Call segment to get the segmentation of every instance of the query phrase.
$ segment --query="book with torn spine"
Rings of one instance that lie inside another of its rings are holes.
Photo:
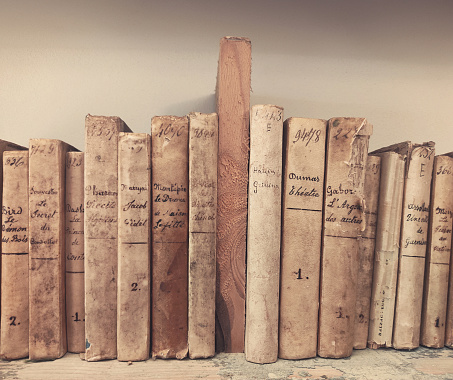
[[[363,118],[334,118],[329,120],[327,137],[324,209],[323,244],[321,260],[319,322],[318,345],[318,355],[322,357],[340,358],[350,356],[353,350],[354,328],[357,288],[359,236],[363,230],[364,222],[363,206],[365,171],[368,150],[369,138],[372,133],[372,125]]]

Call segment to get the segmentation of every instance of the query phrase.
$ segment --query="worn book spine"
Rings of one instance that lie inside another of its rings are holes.
[[[244,353],[246,249],[249,136],[251,69],[251,42],[248,38],[225,37],[220,40],[220,50],[218,68],[216,93],[219,124],[218,192],[217,233],[216,316],[216,351]]]
[[[250,118],[250,151],[248,213],[247,246],[246,322],[245,335],[245,356],[247,361],[258,363],[271,363],[276,361],[278,356],[278,330],[281,224],[282,149],[283,141],[283,108],[275,105],[257,105],[252,107]]]
[[[428,246],[425,271],[425,281],[421,325],[421,344],[428,347],[440,348],[444,346],[445,340],[448,288],[452,239],[453,185],[453,157],[443,155],[435,157],[434,161],[432,185],[431,191],[430,216],[428,239]]]
[[[121,361],[136,361],[148,359],[150,350],[150,317],[151,311],[150,243],[150,217],[151,143],[150,135],[145,133],[120,133],[118,143],[118,308],[117,333],[117,358]]]
[[[397,349],[413,349],[419,346],[423,290],[423,284],[427,244],[430,196],[430,190],[434,157],[434,144],[415,145],[410,151],[406,163],[406,170],[400,243],[398,277],[393,336],[393,347]]]
[[[29,254],[28,239],[29,235],[28,216],[28,188],[29,163],[27,151],[5,151],[3,155],[2,167],[3,171],[2,237],[1,242],[2,249],[1,304],[1,341],[0,358],[8,360],[18,359],[27,357],[29,352],[29,287],[28,278]]]
[[[302,359],[316,356],[317,346],[319,291],[319,281],[321,246],[323,197],[326,133],[327,121],[318,119],[290,118],[284,122],[284,174],[283,178],[281,258],[279,333],[279,357],[285,359]]]
[[[2,160],[3,154],[5,151],[16,150],[26,150],[26,148],[22,146],[3,140],[0,139],[0,210],[2,206],[3,178],[3,165]],[[2,239],[3,231],[0,230],[0,242]],[[2,246],[0,243],[0,256],[2,251]],[[1,259],[0,261],[0,279],[1,277]],[[0,348],[1,346],[1,333],[0,335]],[[0,297],[0,308],[1,306],[1,295]],[[0,294],[1,292],[1,287],[0,289]],[[1,325],[1,320],[0,322],[0,327]]]
[[[354,335],[354,349],[365,349],[367,345],[369,325],[370,307],[374,261],[375,243],[379,191],[380,175],[380,156],[368,156],[367,159],[364,188],[364,200],[363,204],[364,220],[364,224],[359,241],[359,268],[357,280],[357,292]]]
[[[381,170],[379,192],[378,216],[376,230],[375,251],[370,311],[368,335],[368,347],[375,349],[381,347],[392,347],[392,337],[398,266],[398,257],[403,197],[405,157],[395,152],[387,152],[379,155],[381,159]]]
[[[67,350],[65,298],[65,180],[66,152],[74,149],[61,141],[49,139],[30,139],[29,148],[29,359],[34,360],[56,359],[64,355]]]
[[[131,131],[119,117],[92,116],[87,114],[85,121],[85,162],[84,185],[85,189],[84,200],[85,213],[84,224],[85,250],[85,360],[90,361],[113,359],[117,357],[117,318],[118,234],[118,133]]]
[[[212,357],[215,353],[215,309],[216,243],[217,188],[218,119],[216,113],[208,114],[193,113],[189,115],[189,245],[188,252],[189,258],[188,313],[188,337],[189,357],[193,359]]]
[[[318,355],[322,357],[340,358],[350,356],[353,348],[355,311],[357,288],[358,262],[358,238],[364,226],[363,208],[365,171],[369,139],[372,132],[372,126],[363,118],[337,118],[329,120],[327,140],[325,188],[324,200],[325,204],[323,234],[323,245],[321,262]]]
[[[447,309],[446,322],[445,343],[445,347],[453,348],[453,263],[452,265],[453,259],[453,238],[452,241],[452,254],[450,258],[450,268],[449,283],[448,292]]]
[[[153,118],[151,127],[152,137],[152,198],[153,202],[152,221],[152,324],[151,328],[152,344],[152,356],[160,358],[175,358],[182,359],[187,356],[188,348],[188,121],[188,117],[162,116]]]
[[[66,248],[65,252],[66,268],[66,315],[68,352],[81,353],[85,351],[85,305],[84,276],[84,152],[68,152],[66,155],[66,199],[65,218],[66,224],[65,228]]]

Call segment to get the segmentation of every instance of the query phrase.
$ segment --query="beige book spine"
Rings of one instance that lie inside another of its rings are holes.
[[[162,116],[152,118],[152,198],[153,202],[152,225],[152,275],[153,279],[152,294],[152,356],[160,358],[175,358],[182,359],[187,356],[188,348],[188,170],[188,117]]]
[[[151,300],[150,253],[150,216],[151,144],[151,138],[149,134],[141,133],[120,133],[118,141],[118,309],[117,332],[117,358],[121,361],[136,361],[148,359],[150,350],[150,324]]]
[[[250,94],[251,78],[251,41],[245,38],[225,37],[220,40],[220,49],[217,80],[217,111],[219,118],[218,196],[217,231],[216,320],[216,351],[244,352],[246,250],[249,135]]]
[[[66,267],[66,317],[67,329],[68,351],[75,353],[80,353],[85,351],[85,311],[84,270],[84,152],[68,152],[66,155],[66,198],[65,202],[66,206],[65,213],[66,225],[65,229],[66,247],[65,253]]]
[[[216,113],[208,114],[193,113],[189,115],[189,253],[188,316],[188,342],[190,359],[213,357],[215,353],[215,311],[216,245],[217,188],[218,119]]]
[[[321,253],[322,218],[326,135],[327,121],[318,119],[290,118],[284,122],[284,138],[285,142],[282,216],[280,297],[279,332],[279,357],[285,359],[299,359],[315,357],[317,349],[320,257]]]
[[[445,342],[445,346],[453,349],[453,263],[453,238],[452,240],[452,253],[450,259],[450,267],[449,282],[448,289],[447,310],[446,321]]]
[[[0,208],[1,210],[3,196],[2,198],[3,186],[3,163],[2,159],[4,151],[17,150],[26,150],[26,148],[10,142],[3,140],[0,139]],[[0,242],[2,237],[3,234],[1,230],[0,231]],[[1,277],[1,259],[0,261],[0,279]],[[1,243],[0,245],[0,254],[1,256],[2,248]],[[0,335],[0,348],[1,346],[1,333]],[[0,297],[0,308],[1,306],[1,295]],[[1,287],[0,289],[0,294],[1,292]],[[1,320],[0,322],[0,327],[1,325]]]
[[[410,152],[406,164],[406,174],[403,203],[403,209],[399,256],[398,278],[393,335],[393,347],[397,349],[413,349],[419,346],[420,338],[420,331],[423,291],[423,283],[425,263],[425,258],[427,246],[430,194],[430,190],[434,157],[434,144],[415,145]]]
[[[364,229],[359,240],[359,268],[357,280],[357,292],[354,335],[354,349],[365,349],[367,345],[369,325],[370,307],[374,260],[375,244],[379,190],[381,162],[380,156],[368,156],[367,158],[364,189],[364,201],[363,205],[364,219]]]
[[[86,361],[94,361],[117,358],[117,292],[118,258],[118,132],[130,131],[126,124],[118,117],[91,116],[87,115],[85,121],[85,166],[84,181],[85,191],[84,198],[85,216],[84,220],[85,246],[85,357]]]
[[[400,154],[393,152],[380,153],[381,169],[379,192],[378,217],[376,230],[375,251],[369,323],[368,336],[368,347],[375,349],[381,347],[392,347],[392,337],[398,266],[398,257],[403,197],[405,160]]]
[[[325,189],[324,201],[325,205],[323,235],[323,246],[321,264],[318,356],[338,358],[350,356],[353,348],[355,310],[357,289],[358,261],[358,238],[364,227],[363,214],[363,192],[365,176],[365,169],[369,138],[372,132],[372,127],[364,118],[337,118],[329,120],[327,140]]]
[[[29,352],[29,283],[28,279],[29,253],[28,240],[29,236],[28,215],[28,190],[29,160],[27,151],[4,151],[2,165],[3,173],[3,190],[1,255],[2,267],[1,286],[2,290],[1,297],[1,341],[0,358],[8,360],[18,359],[27,357]]]
[[[249,177],[248,216],[247,245],[246,324],[245,331],[245,356],[247,361],[258,363],[271,363],[276,361],[278,356],[278,328],[281,222],[282,149],[283,137],[283,108],[275,105],[256,105],[251,108],[250,121],[250,154]]]
[[[434,160],[433,176],[431,192],[430,217],[428,240],[428,246],[425,271],[425,281],[421,325],[421,344],[428,347],[440,348],[444,347],[445,339],[449,275],[452,240],[453,186],[453,157],[445,156],[436,156]]]
[[[65,179],[66,153],[70,148],[60,140],[40,139],[31,139],[29,145],[29,359],[34,360],[56,359],[64,355],[67,349],[66,330],[65,295]]]

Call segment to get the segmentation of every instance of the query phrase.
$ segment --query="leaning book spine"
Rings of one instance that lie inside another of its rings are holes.
[[[85,122],[85,162],[84,185],[85,189],[84,200],[85,213],[84,224],[85,248],[85,338],[86,342],[85,357],[86,361],[94,361],[117,358],[117,288],[118,264],[118,133],[131,131],[120,118],[87,115]]]
[[[66,198],[65,202],[66,208],[65,213],[66,225],[65,229],[66,239],[65,243],[66,247],[65,255],[66,265],[66,315],[67,329],[68,351],[75,353],[81,353],[85,351],[85,306],[84,302],[85,298],[84,285],[84,152],[68,152],[66,155]]]
[[[34,360],[56,359],[64,355],[67,349],[66,330],[65,295],[65,179],[66,153],[71,147],[59,140],[37,139],[30,139],[29,148],[29,267],[29,359]]]
[[[191,113],[189,117],[189,253],[188,316],[188,342],[190,358],[204,358],[213,356],[215,352],[215,307],[216,241],[217,189],[218,118],[216,113],[209,114]]]
[[[246,250],[249,135],[251,68],[251,42],[248,38],[225,37],[220,40],[220,48],[217,81],[217,111],[219,119],[218,195],[217,226],[216,321],[216,350],[237,353],[244,352],[245,308]]]
[[[150,350],[150,282],[150,216],[151,140],[149,134],[141,133],[120,133],[118,143],[118,269],[118,310],[117,333],[117,345],[118,361],[136,361],[148,359]]]
[[[279,337],[279,357],[285,359],[302,359],[316,356],[317,348],[319,293],[319,281],[321,246],[323,198],[326,132],[327,124],[326,120],[301,118],[288,118],[284,124],[284,166],[282,208],[282,230],[280,292]]]
[[[376,229],[375,252],[373,275],[373,280],[368,335],[368,347],[375,349],[381,347],[392,347],[392,337],[398,266],[398,256],[403,196],[405,159],[402,155],[394,152],[387,152],[379,155],[381,159],[381,170],[379,192],[378,219]]]
[[[431,192],[430,217],[428,240],[428,246],[425,271],[425,280],[421,327],[421,344],[428,347],[440,348],[444,346],[445,340],[448,291],[452,239],[453,187],[453,157],[443,155],[435,157],[434,161],[433,176]]]
[[[29,163],[27,151],[8,151],[3,153],[3,195],[2,218],[2,238],[1,243],[2,247],[1,306],[1,341],[0,358],[8,360],[18,359],[27,357],[29,352],[29,284],[28,277],[29,253],[28,240],[29,235],[28,216],[28,188]]]
[[[153,203],[152,222],[152,282],[152,324],[151,329],[152,345],[151,349],[153,357],[182,359],[187,356],[188,348],[188,170],[188,117],[161,116],[153,117],[151,130],[152,142],[152,199]]]
[[[363,192],[365,176],[365,169],[369,137],[372,132],[372,127],[364,118],[337,118],[329,120],[327,140],[325,189],[324,206],[323,246],[321,264],[318,355],[322,357],[331,357],[338,358],[351,356],[353,348],[354,322],[357,288],[358,262],[358,240],[363,224]]]
[[[357,294],[355,320],[354,339],[354,349],[366,349],[367,343],[369,326],[370,306],[374,260],[378,202],[380,175],[380,156],[368,156],[367,160],[364,189],[364,202],[363,207],[365,224],[359,240],[359,269],[357,281]]]
[[[258,363],[271,363],[276,361],[278,356],[278,326],[281,222],[282,149],[283,133],[283,108],[275,105],[256,105],[251,108],[250,133],[250,147],[248,214],[247,253],[246,318],[245,339],[245,356],[247,361]]]

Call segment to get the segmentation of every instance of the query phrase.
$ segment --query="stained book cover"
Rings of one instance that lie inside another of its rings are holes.
[[[1,305],[1,341],[0,358],[8,360],[18,359],[27,357],[29,352],[29,256],[29,232],[28,193],[29,159],[27,151],[4,151],[2,164],[3,172],[2,238],[1,243],[2,248]]]
[[[363,209],[365,170],[367,157],[369,138],[372,133],[372,125],[363,118],[335,118],[329,120],[327,139],[325,189],[324,200],[325,208],[324,212],[323,245],[321,265],[319,323],[318,346],[318,356],[338,358],[350,356],[353,348],[354,326],[357,289],[359,237],[364,229],[364,218]]]
[[[66,153],[76,149],[61,141],[49,139],[31,139],[29,145],[29,359],[34,360],[42,360],[55,359],[64,355],[67,350],[65,301],[65,179]]]
[[[378,210],[378,216],[376,230],[375,250],[369,324],[368,335],[368,347],[375,349],[381,347],[392,347],[393,326],[398,266],[398,258],[403,197],[405,157],[395,152],[380,153],[381,165]]]
[[[118,143],[118,288],[117,352],[118,361],[136,361],[149,359],[150,347],[151,282],[150,263],[150,248],[151,244],[150,223],[151,204],[150,200],[151,160],[151,138],[149,134],[143,133],[120,133]]]
[[[191,113],[189,117],[189,266],[188,305],[189,309],[188,322],[188,342],[190,358],[204,358],[213,356],[215,352],[215,314],[216,236],[217,196],[217,163],[218,141],[218,117],[216,113],[209,114]]]
[[[374,259],[377,218],[377,213],[379,194],[380,170],[380,156],[368,156],[367,161],[364,188],[364,201],[363,205],[364,219],[365,224],[359,240],[359,268],[357,282],[357,294],[355,320],[354,339],[354,349],[365,349],[367,346],[369,323]]]
[[[248,214],[247,255],[246,318],[245,341],[245,354],[246,360],[257,363],[271,363],[276,361],[278,356],[278,322],[280,265],[282,170],[283,124],[283,108],[275,105],[256,105],[251,108],[250,133],[250,148]]]
[[[247,211],[249,132],[251,69],[251,43],[249,39],[238,37],[223,37],[220,42],[220,49],[216,91],[219,122],[218,192],[217,227],[216,322],[216,351],[244,352],[246,253]]]
[[[426,250],[427,246],[431,180],[435,150],[433,142],[421,144],[415,144],[408,141],[377,150],[372,153],[381,153],[387,151],[393,151],[406,156],[405,179],[403,198],[402,220],[400,240],[397,289],[393,331],[393,347],[397,349],[413,349],[419,346],[420,340],[420,330]]]
[[[152,344],[152,356],[160,358],[175,358],[182,359],[187,356],[188,348],[188,117],[158,116],[152,119],[151,133],[152,139],[152,279],[152,324],[151,328]]]
[[[66,313],[67,329],[68,351],[75,353],[81,353],[85,351],[85,301],[84,278],[84,152],[68,152],[66,155],[66,183],[65,218],[66,224],[65,229],[66,239],[65,243],[66,247],[65,253],[66,267]]]
[[[87,115],[85,121],[85,153],[84,196],[85,216],[84,220],[85,254],[85,358],[89,362],[117,358],[117,292],[118,270],[118,138],[119,132],[131,132],[128,127],[119,117],[99,116]]]
[[[452,240],[453,186],[453,153],[449,155],[440,155],[435,157],[434,162],[431,192],[430,215],[428,239],[428,246],[425,270],[425,280],[422,311],[421,328],[421,344],[428,347],[440,348],[444,347],[446,327],[448,290]]]

